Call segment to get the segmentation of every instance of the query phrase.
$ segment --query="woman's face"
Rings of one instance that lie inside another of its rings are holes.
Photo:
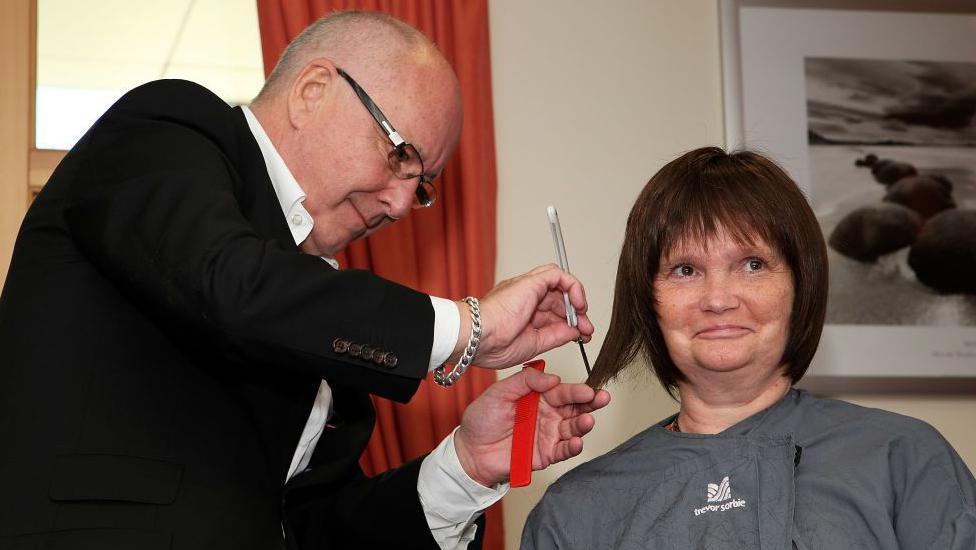
[[[787,341],[794,290],[790,269],[778,252],[757,237],[754,245],[740,244],[720,227],[715,235],[705,243],[684,243],[660,260],[659,271],[654,282],[659,324],[672,360],[691,383],[722,373],[736,373],[757,381],[768,378],[778,367]]]

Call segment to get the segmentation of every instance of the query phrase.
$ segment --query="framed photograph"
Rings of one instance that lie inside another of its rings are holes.
[[[827,240],[831,274],[827,321],[819,350],[803,385],[817,391],[976,391],[976,3],[969,1],[904,1],[834,0],[775,2],[766,0],[724,0],[721,6],[726,146],[758,150],[781,163],[807,194]]]

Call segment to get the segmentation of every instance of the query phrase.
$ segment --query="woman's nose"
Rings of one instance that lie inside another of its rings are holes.
[[[702,289],[702,294],[700,300],[700,309],[716,313],[721,313],[728,310],[737,308],[740,302],[738,293],[739,291],[731,277],[710,274],[705,277]]]

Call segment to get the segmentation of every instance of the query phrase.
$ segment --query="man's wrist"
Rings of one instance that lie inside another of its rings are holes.
[[[460,430],[456,429],[452,434],[448,435],[434,451],[424,459],[418,481],[418,491],[429,522],[435,517],[438,525],[431,524],[432,528],[445,525],[469,522],[479,512],[503,497],[507,492],[509,487],[507,483],[485,485],[471,478],[460,462],[460,458],[457,453],[456,436]]]
[[[434,296],[429,296],[434,312],[434,332],[430,360],[428,370],[433,370],[449,360],[459,337],[461,316],[454,301]]]
[[[490,479],[479,470],[477,461],[465,438],[463,427],[458,427],[454,434],[454,450],[462,470],[470,479],[485,487],[492,487],[500,481]]]
[[[482,337],[481,315],[478,299],[470,296],[463,299],[468,307],[471,323],[471,330],[463,351],[453,367],[448,373],[444,364],[434,369],[434,382],[441,386],[446,387],[453,386],[471,365],[477,353]]]

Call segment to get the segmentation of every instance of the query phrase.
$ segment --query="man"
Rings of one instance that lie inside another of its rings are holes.
[[[534,468],[575,456],[594,421],[588,412],[606,405],[609,395],[529,370],[496,383],[468,408],[460,427],[430,455],[375,478],[364,478],[357,463],[374,423],[369,393],[406,402],[429,370],[448,360],[491,368],[509,367],[592,331],[580,283],[551,265],[502,283],[478,302],[452,302],[424,295],[361,271],[338,271],[326,262],[348,243],[408,214],[415,199],[429,204],[435,178],[456,146],[461,125],[457,81],[444,59],[418,31],[383,15],[349,12],[320,20],[294,41],[250,109],[231,109],[200,86],[181,81],[158,81],[133,90],[109,110],[68,154],[30,209],[21,230],[0,304],[0,488],[0,548],[430,548],[463,548],[475,534],[478,512],[504,494],[515,400],[532,390],[543,391]],[[560,298],[566,290],[579,313],[579,331],[566,326]]]

